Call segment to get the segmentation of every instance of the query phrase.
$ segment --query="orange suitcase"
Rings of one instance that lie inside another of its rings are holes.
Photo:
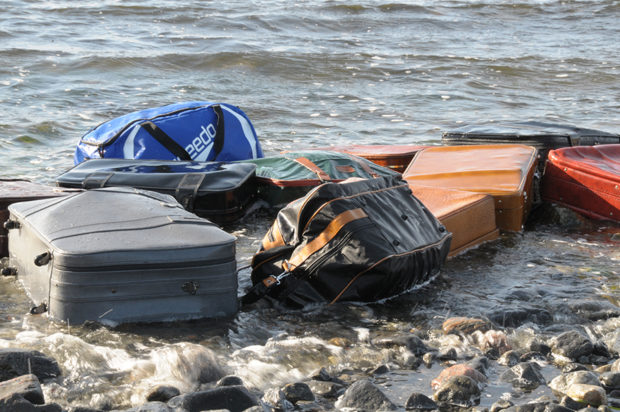
[[[589,146],[582,146],[559,149],[550,151],[546,165],[545,173],[543,177],[542,193],[543,199],[563,205],[592,218],[616,221],[620,223],[620,143],[611,145]]]
[[[343,145],[339,146],[334,146],[308,150],[314,150],[335,151],[350,154],[361,157],[381,166],[388,167],[400,173],[404,172],[407,167],[417,152],[428,146],[418,145]]]
[[[494,201],[492,195],[464,191],[409,184],[414,196],[420,200],[428,209],[446,228],[452,235],[451,247],[448,257],[454,256],[481,244],[498,238],[499,230],[496,225]]]
[[[476,145],[474,146],[447,146],[429,147],[418,152],[404,173],[403,178],[412,184],[461,190],[492,195],[495,201],[496,225],[502,230],[518,232],[522,229],[532,205],[532,186],[538,159],[535,147],[520,145]]]

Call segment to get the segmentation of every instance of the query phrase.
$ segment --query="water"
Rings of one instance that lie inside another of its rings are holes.
[[[22,177],[47,184],[72,164],[73,149],[80,136],[98,123],[134,110],[186,100],[224,101],[240,106],[252,120],[267,155],[302,146],[360,143],[439,144],[442,132],[464,124],[508,120],[539,120],[617,132],[620,121],[619,1],[487,0],[455,1],[264,1],[53,1],[5,0],[0,11],[0,101],[4,116],[0,123],[0,168],[4,177]],[[383,363],[398,364],[398,349],[381,349],[372,344],[373,338],[416,330],[435,346],[457,345],[461,357],[475,354],[476,348],[437,332],[446,316],[491,316],[511,308],[550,314],[550,318],[505,329],[514,347],[533,335],[551,336],[574,326],[618,349],[618,317],[589,319],[582,314],[585,304],[617,309],[620,300],[617,226],[583,221],[571,216],[534,225],[520,235],[513,234],[450,261],[439,279],[418,291],[379,305],[345,304],[290,313],[266,309],[240,312],[233,320],[112,329],[66,326],[26,314],[30,306],[22,290],[12,280],[0,279],[0,346],[36,348],[58,359],[65,375],[61,382],[43,385],[47,400],[72,405],[127,407],[142,404],[149,389],[157,383],[173,384],[183,391],[196,390],[215,360],[225,372],[240,375],[248,386],[260,391],[305,378],[316,368],[363,371]],[[376,381],[401,407],[414,389],[430,394],[429,382],[442,368],[436,364],[430,369],[396,369]],[[229,230],[239,236],[239,262],[244,265],[256,249],[272,218],[261,212]],[[481,404],[487,406],[501,396],[534,398],[548,392],[546,386],[526,396],[495,380],[485,388]],[[240,271],[240,292],[249,285],[249,271]]]

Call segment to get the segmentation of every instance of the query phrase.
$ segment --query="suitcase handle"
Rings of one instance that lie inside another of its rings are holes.
[[[49,252],[45,252],[35,257],[34,262],[35,265],[39,267],[43,266],[48,264],[51,259],[51,253]]]
[[[4,222],[3,227],[7,230],[16,229],[21,227],[20,223],[18,221],[12,220],[6,220],[8,221]]]

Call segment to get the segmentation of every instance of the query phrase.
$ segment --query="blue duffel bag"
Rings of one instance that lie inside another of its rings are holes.
[[[162,160],[227,161],[261,158],[263,154],[255,131],[248,117],[238,108],[229,104],[200,101],[194,101],[174,104],[130,113],[98,125],[83,136],[77,146],[74,157],[74,163],[78,164],[85,160],[95,158],[156,159]]]

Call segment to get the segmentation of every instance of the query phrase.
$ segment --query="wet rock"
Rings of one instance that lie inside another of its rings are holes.
[[[448,378],[438,389],[434,394],[434,398],[438,403],[443,404],[454,405],[464,407],[470,407],[479,403],[480,399],[480,390],[476,381],[470,377],[461,375]]]
[[[208,390],[190,393],[172,398],[167,404],[172,408],[181,408],[185,409],[189,412],[196,412],[215,409],[227,409],[233,412],[242,411],[253,406],[258,405],[258,400],[244,386],[226,386],[224,387],[218,387]]]
[[[308,382],[309,389],[315,394],[329,399],[336,398],[345,387],[344,385],[336,382],[324,381],[312,380]]]
[[[329,339],[328,343],[332,345],[340,347],[345,348],[351,347],[353,344],[349,339],[341,337],[336,337]]]
[[[492,328],[490,322],[478,318],[456,317],[445,320],[442,326],[442,329],[445,334],[470,334],[477,331],[485,332]]]
[[[490,330],[482,334],[477,334],[477,338],[480,346],[483,351],[492,351],[500,355],[511,349],[506,335],[504,332],[495,330]]]
[[[180,391],[176,387],[167,385],[159,385],[152,390],[147,396],[146,400],[149,402],[167,402],[171,399],[175,397],[180,395]]]
[[[428,367],[431,367],[436,356],[434,353],[426,353],[422,358],[423,363]]]
[[[374,339],[372,342],[375,346],[383,348],[406,347],[416,356],[421,356],[429,351],[428,347],[426,345],[420,337],[411,334],[407,335],[402,334],[399,335]]]
[[[600,383],[598,377],[595,373],[588,371],[577,371],[560,375],[551,380],[548,385],[552,390],[560,394],[566,394],[569,387],[574,384],[583,384],[600,386]]]
[[[0,383],[0,400],[8,399],[14,395],[18,395],[20,397],[33,404],[41,405],[45,403],[44,396],[38,379],[35,375],[31,374],[29,375],[25,375],[6,381]]]
[[[570,363],[565,364],[562,368],[562,372],[564,373],[568,373],[578,371],[588,371],[588,370],[584,365],[577,363],[570,362],[572,363]]]
[[[611,366],[610,371],[613,372],[620,372],[620,359],[616,359]]]
[[[285,394],[281,389],[273,388],[269,388],[264,394],[262,399],[266,403],[277,410],[281,410],[285,411],[292,410],[296,407],[291,402],[287,400]]]
[[[598,341],[593,343],[592,355],[594,355],[606,358],[611,358],[612,356],[609,350],[609,349],[605,343],[601,341]]]
[[[8,380],[20,376],[32,373],[42,382],[55,378],[61,375],[61,371],[57,362],[53,358],[49,357],[38,351],[29,350],[18,348],[2,348],[0,351],[0,381]]]
[[[9,397],[4,399],[0,399],[0,411],[5,412],[62,412],[63,410],[61,406],[55,403],[43,405],[35,405],[28,401],[18,394],[14,394]]]
[[[512,350],[506,352],[499,357],[497,361],[500,365],[502,365],[510,367],[514,366],[518,364],[521,356],[519,352]]]
[[[583,406],[582,404],[565,395],[566,396],[563,396],[560,402],[560,405],[568,408],[572,410],[577,410],[582,408]]]
[[[441,361],[452,361],[457,360],[457,352],[455,348],[441,348],[437,355],[437,359]]]
[[[220,379],[225,376],[225,374],[221,366],[217,362],[214,357],[209,364],[204,366],[201,370],[198,379],[199,383],[208,383],[216,381]]]
[[[420,393],[412,393],[409,397],[405,405],[405,410],[422,411],[428,411],[438,409],[438,405],[431,399],[425,395]]]
[[[535,360],[545,361],[547,359],[546,358],[543,354],[539,352],[535,352],[531,351],[524,354],[520,356],[519,361],[520,362],[527,362]]]
[[[429,349],[422,339],[415,335],[410,335],[407,339],[407,347],[413,354],[417,356],[421,356],[429,352]]]
[[[219,387],[224,386],[242,386],[244,385],[243,380],[239,377],[231,375],[229,375],[220,379],[215,385]]]
[[[443,370],[439,375],[439,376],[431,381],[431,387],[435,390],[439,388],[445,381],[451,377],[456,376],[467,376],[473,379],[478,383],[482,383],[486,382],[486,377],[481,373],[467,364],[457,364]]]
[[[536,338],[534,338],[527,343],[526,348],[528,351],[532,352],[536,352],[540,353],[545,356],[549,355],[551,352],[551,347],[542,341]]]
[[[78,407],[69,408],[68,412],[105,412],[103,411],[104,410],[85,407],[78,406]]]
[[[610,391],[616,389],[620,389],[620,372],[607,372],[600,375],[599,379],[603,386]]]
[[[533,362],[523,362],[506,371],[501,377],[502,380],[510,383],[515,387],[527,390],[532,390],[540,385],[545,383],[545,380],[540,371],[540,366]]]
[[[364,379],[356,382],[351,385],[338,400],[335,404],[336,408],[351,408],[364,411],[395,410],[396,407],[379,388],[368,380]]]
[[[607,400],[605,391],[601,386],[593,385],[576,383],[571,385],[567,388],[566,395],[575,401],[597,406],[606,404]]]
[[[286,399],[291,403],[296,404],[300,401],[314,401],[315,399],[314,395],[311,390],[307,383],[300,382],[295,383],[291,383],[286,385],[281,389],[284,394]]]
[[[479,372],[486,376],[486,372],[489,367],[489,359],[483,356],[479,356],[469,361],[467,364]]]
[[[141,406],[129,409],[124,412],[175,412],[173,408],[168,407],[165,403],[157,401],[149,402]]]
[[[608,319],[614,317],[620,317],[620,309],[608,301],[594,302],[596,301],[584,301],[580,302],[576,302],[569,305],[569,308],[575,313],[589,320],[594,321]]]
[[[550,324],[553,320],[552,315],[545,309],[534,307],[523,307],[514,309],[503,310],[490,314],[489,317],[494,323],[502,327],[516,328],[526,323],[533,323],[541,325],[545,325]]]
[[[507,400],[500,399],[491,406],[490,411],[491,412],[500,412],[498,411],[504,410],[514,405],[513,403]]]
[[[405,369],[414,370],[418,368],[422,362],[422,360],[410,351],[406,351],[400,355],[396,361],[401,368]]]
[[[574,330],[565,332],[551,339],[551,343],[552,353],[563,356],[572,360],[577,360],[581,357],[591,355],[593,348],[593,344],[587,337]]]

